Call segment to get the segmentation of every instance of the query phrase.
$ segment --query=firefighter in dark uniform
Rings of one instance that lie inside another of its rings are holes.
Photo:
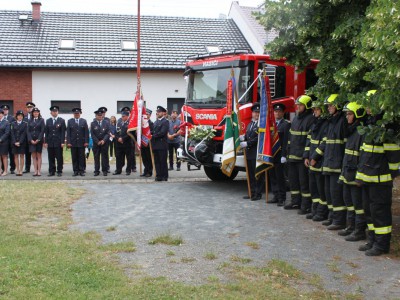
[[[360,246],[358,250],[365,251],[366,256],[378,256],[389,252],[390,246],[392,227],[392,211],[391,213],[393,180],[399,175],[400,157],[400,144],[389,141],[379,142],[365,140],[360,149],[360,155],[358,167],[356,175],[356,182],[361,186],[363,203],[368,229],[368,240],[367,244]],[[370,116],[367,125],[375,125],[376,121],[383,117],[383,112],[376,116]],[[389,124],[385,127],[399,133],[399,124]],[[369,98],[376,93],[375,89],[366,93]]]
[[[150,142],[148,146],[146,146],[142,145],[141,150],[141,154],[144,167],[144,172],[139,176],[144,177],[151,177],[153,172],[153,167],[150,149]],[[153,122],[150,119],[152,112],[150,109],[146,109],[146,112],[149,124],[151,134],[153,134],[154,130],[154,126]]]
[[[102,109],[94,112],[96,116],[96,118],[91,124],[90,128],[91,136],[93,140],[93,150],[95,167],[94,172],[94,176],[98,176],[100,173],[100,159],[101,161],[101,167],[103,174],[103,176],[107,176],[109,167],[109,162],[108,149],[110,133],[110,123],[104,119],[103,113]]]
[[[252,201],[261,200],[262,191],[264,187],[265,177],[261,176],[257,179],[255,174],[256,168],[257,151],[258,139],[258,121],[260,113],[260,104],[257,102],[252,105],[252,121],[248,125],[246,129],[246,133],[240,136],[241,143],[240,144],[241,148],[245,149],[246,153],[247,166],[247,170],[250,183],[251,197],[247,196],[244,196],[243,199],[251,199]]]
[[[51,113],[51,118],[46,120],[45,131],[45,146],[47,146],[48,154],[49,168],[49,172],[48,176],[54,176],[56,172],[58,177],[62,176],[63,166],[63,151],[65,142],[66,124],[64,119],[58,116],[59,108],[58,106],[53,106],[49,108]],[[55,165],[57,160],[57,166]]]
[[[22,176],[23,166],[24,168],[24,162],[25,146],[27,143],[27,122],[23,121],[24,117],[24,114],[22,110],[18,110],[16,113],[16,119],[11,125],[11,134],[10,132],[11,138],[12,150],[14,155],[16,167],[16,176]]]
[[[345,152],[342,165],[342,171],[339,179],[343,186],[343,199],[347,207],[347,226],[345,229],[338,232],[339,235],[346,236],[345,241],[357,241],[366,239],[365,231],[367,226],[362,202],[362,195],[361,188],[356,184],[355,180],[358,162],[359,160],[359,152],[363,138],[357,131],[357,127],[363,124],[366,114],[365,109],[355,102],[350,102],[344,106],[343,110],[346,114],[348,125],[346,131],[346,137]]]
[[[151,142],[152,142],[152,147],[156,172],[156,176],[155,181],[168,181],[168,165],[167,161],[168,151],[168,146],[167,137],[169,129],[169,121],[165,117],[166,109],[161,106],[157,106],[157,114],[156,112],[157,119],[154,123],[154,129]]]
[[[31,154],[29,148],[29,143],[26,143],[25,154],[25,169],[23,173],[28,173],[30,172],[31,164]],[[27,102],[26,105],[26,114],[24,118],[25,123],[29,123],[29,121],[31,117],[31,113],[33,108],[36,107],[34,103],[32,102]]]
[[[290,186],[291,200],[283,206],[286,209],[301,209],[297,212],[304,215],[311,211],[311,196],[309,188],[308,171],[303,160],[304,151],[308,134],[314,119],[311,108],[312,102],[312,98],[307,95],[301,95],[296,99],[295,103],[297,106],[297,113],[291,124],[290,134],[287,153],[288,153],[288,174]]]
[[[133,141],[127,133],[129,121],[129,112],[124,110],[121,114],[121,119],[117,121],[115,137],[116,141],[116,170],[112,175],[118,175],[122,173],[122,169],[125,164],[125,159],[127,163],[126,171],[126,175],[130,175],[132,167],[131,167],[133,151]]]
[[[102,113],[102,119],[103,121],[107,121],[110,125],[111,127],[111,122],[110,118],[106,117],[106,114],[108,110],[106,107],[101,107],[97,110]],[[110,167],[109,160],[107,160],[107,173],[110,173]],[[110,146],[110,142],[107,143],[107,148],[111,147]],[[94,122],[96,119],[95,117]],[[111,134],[111,133],[112,132],[108,133]]]
[[[325,134],[325,131],[328,125],[323,103],[315,100],[312,104],[313,114],[315,119],[312,125],[308,136],[304,153],[304,162],[306,167],[309,168],[309,184],[312,202],[311,212],[306,215],[307,219],[313,219],[313,221],[322,221],[327,219],[328,215],[328,209],[325,194],[325,184],[324,177],[322,174],[322,167],[323,157],[313,166],[310,165],[310,161],[321,142]]]
[[[67,127],[67,145],[71,150],[71,155],[73,167],[73,176],[85,176],[85,147],[87,147],[89,143],[89,134],[88,125],[86,120],[80,117],[82,112],[81,108],[75,108],[71,110],[73,111],[74,117],[68,120]]]
[[[15,118],[11,115],[9,113],[9,109],[10,109],[8,105],[2,105],[0,108],[3,109],[4,114],[4,118],[11,124],[15,121]],[[13,174],[15,173],[15,167],[16,167],[13,153],[12,152],[12,146],[10,142],[9,144],[9,151],[10,169],[10,173]]]
[[[4,117],[4,112],[1,108],[0,111],[0,160],[3,166],[3,171],[1,172],[1,176],[5,176],[7,175],[8,167],[8,152],[10,141],[10,123]]]
[[[287,161],[287,147],[290,127],[291,123],[284,118],[284,113],[286,108],[284,104],[278,103],[273,105],[275,119],[280,141],[281,148],[274,158],[274,167],[268,170],[268,175],[270,179],[271,187],[274,197],[266,202],[271,203],[277,203],[278,206],[283,206],[286,201],[286,184],[284,168]]]
[[[337,100],[338,94],[332,94],[325,99],[324,103],[327,107],[329,113],[328,122],[326,133],[321,144],[319,145],[314,154],[311,162],[311,166],[315,166],[315,164],[322,156],[324,157],[322,167],[323,174],[325,177],[325,195],[327,199],[329,214],[328,219],[321,224],[328,226],[328,230],[338,230],[346,228],[346,206],[343,200],[343,186],[338,183],[341,172],[343,159],[345,150],[345,132],[347,125],[346,119],[340,105]]]

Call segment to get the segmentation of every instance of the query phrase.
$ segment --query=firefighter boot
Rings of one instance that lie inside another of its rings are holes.
[[[373,230],[369,230],[367,236],[367,243],[359,247],[359,251],[366,251],[372,249],[373,245],[374,245],[375,237],[375,232]]]
[[[306,216],[307,219],[313,219],[313,217],[317,214],[317,210],[318,208],[319,202],[314,201],[314,198],[313,201],[311,208],[311,212],[308,214]]]
[[[330,226],[333,222],[332,216],[332,212],[330,209],[329,212],[328,217],[326,221],[322,222],[322,225],[326,226]]]
[[[365,240],[366,238],[365,228],[364,230],[359,229],[355,229],[352,233],[345,238],[346,241],[356,241]]]
[[[375,241],[373,247],[365,252],[365,255],[370,256],[378,256],[380,255],[389,253],[390,246],[391,234],[389,233],[387,234],[376,234],[375,237]]]
[[[342,236],[346,236],[351,235],[354,231],[355,230],[353,226],[349,226],[344,229],[339,231],[338,230],[338,235]]]

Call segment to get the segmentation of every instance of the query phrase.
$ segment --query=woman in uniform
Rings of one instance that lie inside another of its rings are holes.
[[[0,111],[0,154],[1,162],[3,166],[4,169],[0,176],[7,176],[8,160],[9,137],[10,131],[10,125],[6,118],[4,116],[4,112],[1,108]]]
[[[11,125],[11,136],[12,152],[14,156],[16,168],[16,176],[22,176],[23,166],[24,168],[24,158],[27,141],[27,122],[24,121],[24,114],[22,110],[18,110],[16,114],[16,121],[13,121]]]
[[[32,159],[34,167],[34,172],[33,176],[41,176],[42,153],[43,143],[43,139],[45,127],[45,123],[43,119],[40,114],[40,110],[36,107],[31,111],[31,119],[29,120],[27,134],[29,145],[29,149],[32,155]]]

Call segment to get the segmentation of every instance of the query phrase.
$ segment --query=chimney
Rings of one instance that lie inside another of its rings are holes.
[[[39,1],[33,1],[31,2],[32,6],[32,21],[35,22],[39,22],[41,17],[40,6],[41,8],[41,2]]]

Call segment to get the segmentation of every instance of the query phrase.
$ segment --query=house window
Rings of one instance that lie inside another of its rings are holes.
[[[133,102],[132,100],[123,100],[121,101],[117,101],[117,113],[120,114],[121,114],[121,110],[123,107],[127,107],[132,108]]]
[[[221,50],[221,48],[219,46],[215,45],[208,45],[210,46],[206,46],[206,49],[208,53],[213,53],[222,51]]]
[[[121,43],[121,49],[125,51],[132,51],[137,50],[137,45],[136,41],[122,40]]]
[[[75,48],[75,40],[73,39],[60,39],[59,44],[59,49],[64,50],[74,50]]]
[[[51,106],[55,106],[54,105],[59,107],[59,113],[62,114],[72,114],[72,109],[75,108],[81,108],[81,101],[73,100],[74,101],[62,100],[52,100],[51,102]]]

